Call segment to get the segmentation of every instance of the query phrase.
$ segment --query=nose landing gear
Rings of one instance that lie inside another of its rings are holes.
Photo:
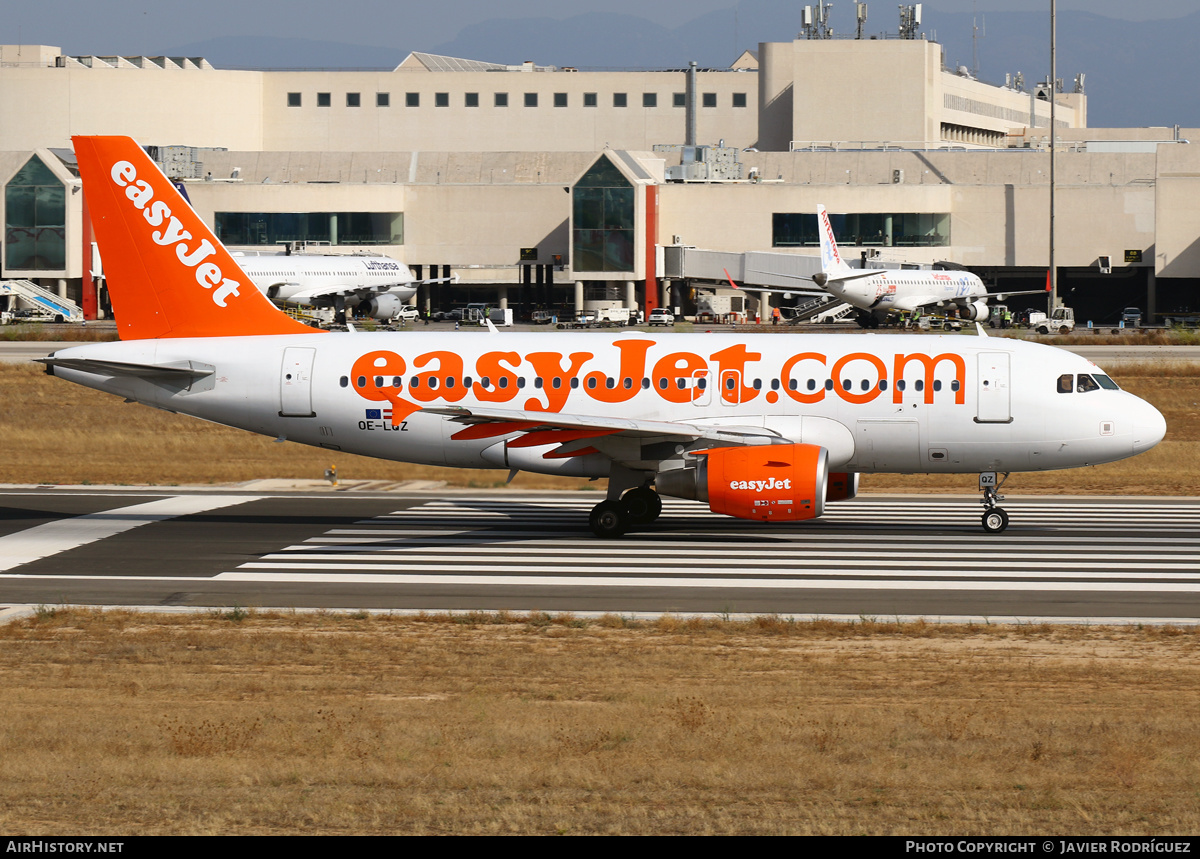
[[[979,474],[979,487],[984,496],[981,502],[986,508],[981,521],[983,529],[988,533],[995,534],[1003,532],[1009,524],[1009,514],[998,506],[998,502],[1004,500],[1004,496],[999,494],[999,490],[1007,480],[1010,475],[1007,471],[997,483],[997,476],[995,472],[984,472]]]

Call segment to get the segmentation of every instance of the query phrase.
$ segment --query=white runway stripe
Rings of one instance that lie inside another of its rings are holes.
[[[255,500],[252,496],[181,495],[109,510],[57,520],[0,537],[0,570],[7,570],[151,523]]]
[[[820,520],[779,525],[740,521],[713,515],[702,504],[666,499],[661,519],[616,541],[597,541],[587,528],[587,516],[599,495],[514,496],[441,499],[330,531],[251,562],[221,576],[236,581],[287,581],[437,586],[573,588],[912,589],[1079,591],[1128,591],[1200,593],[1199,537],[1179,535],[1200,533],[1200,504],[1193,502],[1133,504],[1061,499],[1004,504],[1014,522],[1007,534],[987,535],[978,525],[983,506],[962,499],[952,502],[900,499],[831,505]]]

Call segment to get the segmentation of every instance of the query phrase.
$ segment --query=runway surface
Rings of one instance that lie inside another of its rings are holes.
[[[981,507],[974,496],[871,496],[832,506],[821,520],[772,526],[713,515],[701,504],[667,499],[659,521],[618,541],[598,541],[586,527],[587,515],[600,493],[436,492],[406,493],[258,493],[8,489],[0,493],[0,604],[164,605],[610,612],[766,612],[794,616],[945,617],[1186,620],[1200,619],[1200,499],[1009,498],[1004,505],[1013,521],[1004,535],[986,535],[979,526]]]

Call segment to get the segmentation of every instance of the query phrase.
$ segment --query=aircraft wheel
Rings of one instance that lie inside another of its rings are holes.
[[[596,505],[591,512],[589,519],[590,526],[595,536],[603,538],[616,538],[624,535],[630,523],[630,516],[623,504],[617,501],[606,500]]]
[[[985,531],[995,534],[1003,532],[1007,527],[1009,523],[1009,515],[1002,509],[997,507],[986,511],[983,515],[982,520],[982,525]]]
[[[647,524],[656,520],[661,513],[662,507],[662,502],[656,491],[646,487],[639,487],[629,491],[622,497],[621,501],[633,524]]]

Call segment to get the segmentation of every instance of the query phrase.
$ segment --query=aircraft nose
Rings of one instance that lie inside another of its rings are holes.
[[[1141,400],[1134,417],[1133,450],[1134,454],[1140,453],[1156,446],[1164,437],[1166,430],[1166,424],[1164,416],[1154,406],[1147,402]]]

